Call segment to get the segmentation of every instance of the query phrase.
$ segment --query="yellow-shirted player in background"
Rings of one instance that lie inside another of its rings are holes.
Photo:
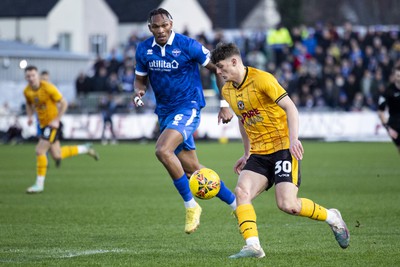
[[[271,74],[261,70],[244,66],[237,45],[231,44],[219,44],[210,57],[217,68],[217,74],[222,76],[226,82],[222,90],[222,95],[229,104],[239,119],[239,125],[244,145],[244,155],[234,164],[234,170],[239,176],[235,191],[237,202],[236,213],[241,233],[246,242],[246,244],[239,253],[230,256],[230,258],[239,258],[248,257],[263,258],[265,254],[260,244],[256,221],[256,214],[251,201],[260,194],[275,185],[275,195],[278,208],[289,214],[308,217],[314,220],[325,221],[329,224],[339,245],[343,248],[348,248],[350,235],[338,209],[327,209],[308,199],[297,197],[298,189],[301,181],[300,164],[304,151],[301,143],[298,139],[298,110],[284,89]]]
[[[38,143],[36,147],[37,176],[35,184],[27,189],[26,193],[41,193],[44,189],[44,184],[48,163],[46,153],[49,151],[54,160],[59,164],[60,160],[69,157],[81,154],[87,154],[98,161],[98,156],[95,150],[89,144],[72,146],[60,146],[59,133],[60,120],[68,108],[68,104],[56,87],[49,82],[40,79],[38,69],[34,66],[28,66],[25,70],[25,78],[28,84],[24,90],[24,94],[26,101],[26,110],[28,118],[28,125],[33,124],[33,115],[36,111],[41,130]]]

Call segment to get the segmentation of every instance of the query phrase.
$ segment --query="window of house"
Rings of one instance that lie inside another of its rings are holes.
[[[102,35],[99,34],[95,35],[91,35],[89,39],[90,45],[90,52],[95,55],[97,55],[104,56],[107,52],[107,39],[106,35]]]
[[[58,37],[58,41],[59,49],[63,51],[71,51],[72,47],[72,38],[70,33],[60,33]]]

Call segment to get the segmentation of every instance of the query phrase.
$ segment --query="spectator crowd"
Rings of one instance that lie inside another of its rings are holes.
[[[288,29],[283,24],[264,32],[253,32],[249,33],[216,31],[211,34],[200,34],[192,37],[188,31],[183,33],[198,40],[211,50],[220,42],[234,42],[239,46],[246,65],[253,66],[270,72],[274,75],[287,91],[300,110],[334,110],[347,111],[376,110],[379,95],[391,80],[392,68],[400,62],[400,48],[399,29],[392,27],[354,27],[349,21],[343,25],[337,26],[319,23],[312,27],[308,27],[301,25]],[[133,34],[121,49],[114,49],[104,58],[98,57],[93,66],[93,75],[89,76],[82,72],[76,80],[76,89],[79,96],[83,96],[91,92],[101,92],[115,94],[129,94],[134,91],[133,84],[135,77],[135,54],[138,43],[148,37],[142,34]],[[203,88],[216,90],[215,79],[206,68],[201,68]]]

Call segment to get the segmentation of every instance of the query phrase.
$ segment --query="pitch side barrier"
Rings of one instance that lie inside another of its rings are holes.
[[[315,139],[327,141],[390,141],[385,129],[382,127],[376,112],[368,111],[361,112],[300,112],[300,124],[299,135],[301,139]],[[155,114],[115,114],[113,118],[114,126],[114,130],[119,140],[130,140],[153,139],[157,123],[157,118]],[[65,139],[78,140],[100,140],[102,131],[103,123],[101,114],[68,114],[63,116],[63,135]],[[217,118],[217,113],[203,113],[200,126],[196,134],[197,138],[213,139],[217,140],[221,138],[234,139],[241,139],[236,116],[229,124],[222,124],[218,125]],[[0,116],[0,131],[5,133],[12,124],[18,123],[21,127],[23,137],[27,139],[36,135],[36,125],[27,126],[27,116]],[[106,135],[110,134],[107,130]]]

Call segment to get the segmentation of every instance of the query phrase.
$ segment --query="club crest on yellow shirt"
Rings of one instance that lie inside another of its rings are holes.
[[[243,110],[245,106],[244,107],[244,102],[242,101],[238,101],[237,105],[239,110]]]

